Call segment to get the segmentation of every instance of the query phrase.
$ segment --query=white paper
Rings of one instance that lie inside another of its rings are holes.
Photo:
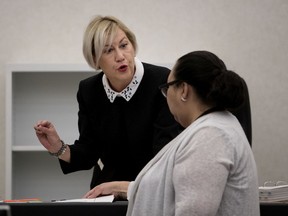
[[[95,198],[88,198],[72,199],[58,200],[54,202],[88,202],[92,203],[101,202],[107,202],[112,203],[114,199],[114,195],[106,195],[108,196],[103,196]]]

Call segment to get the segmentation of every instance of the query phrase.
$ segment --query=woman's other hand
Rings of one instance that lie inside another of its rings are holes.
[[[105,195],[114,195],[115,198],[122,198],[126,199],[127,197],[127,192],[130,181],[114,181],[112,182],[106,182],[98,185],[85,194],[83,198],[94,198]]]

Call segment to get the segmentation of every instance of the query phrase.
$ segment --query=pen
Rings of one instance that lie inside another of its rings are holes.
[[[58,200],[54,199],[50,201],[52,202],[65,201],[66,201],[66,199],[62,199]]]

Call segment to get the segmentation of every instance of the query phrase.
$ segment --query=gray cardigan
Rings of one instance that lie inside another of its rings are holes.
[[[188,127],[184,131],[161,150],[143,169],[139,174],[134,182],[129,185],[128,192],[129,206],[128,204],[127,216],[133,215],[134,216],[188,216],[199,215],[234,216],[260,216],[259,207],[258,184],[257,170],[252,151],[243,130],[235,117],[230,113],[226,111],[218,111],[206,115],[199,118]]]

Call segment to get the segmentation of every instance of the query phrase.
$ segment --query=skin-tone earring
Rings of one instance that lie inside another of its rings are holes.
[[[185,102],[186,101],[188,100],[182,96],[181,97],[181,101]]]

